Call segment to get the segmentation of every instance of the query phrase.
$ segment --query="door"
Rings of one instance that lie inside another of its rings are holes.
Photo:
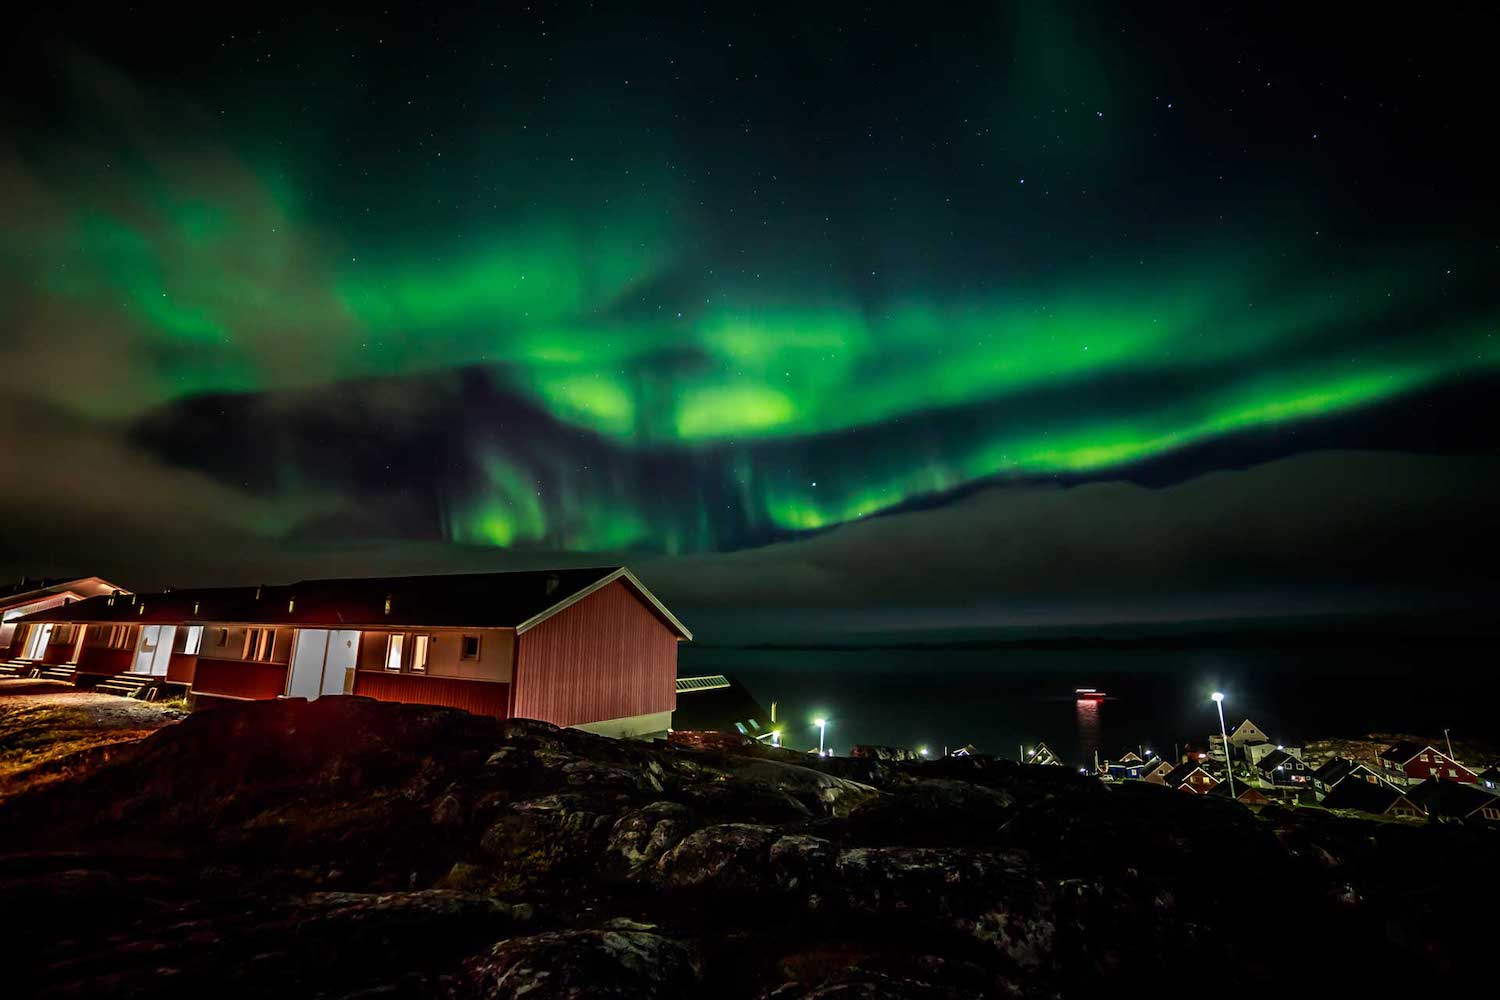
[[[333,631],[316,629],[302,629],[298,631],[293,652],[287,696],[314,699],[321,695],[344,694],[347,672],[355,667],[360,633],[354,630]]]
[[[134,673],[147,675],[162,676],[166,675],[175,638],[176,626],[146,625],[141,628],[137,649],[132,669]]]
[[[36,660],[42,658],[49,644],[54,626],[51,622],[31,626],[23,658]]]
[[[342,630],[330,632],[323,674],[322,694],[343,694],[352,689],[352,678],[349,673],[356,668],[360,635],[358,630]]]
[[[329,635],[328,630],[310,629],[299,629],[296,634],[296,640],[292,654],[287,696],[316,699],[322,691],[322,677],[324,662],[326,658]]]

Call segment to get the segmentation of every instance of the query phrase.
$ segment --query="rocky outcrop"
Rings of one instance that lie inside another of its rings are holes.
[[[206,711],[123,750],[79,778],[15,798],[0,809],[0,955],[19,995],[556,997],[911,998],[1099,996],[1102,992],[1201,997],[1204,986],[1395,991],[1463,979],[1487,953],[1483,923],[1448,919],[1496,897],[1499,847],[1490,831],[1360,822],[1271,806],[1256,815],[1236,804],[1135,785],[1108,789],[1073,773],[975,757],[912,762],[791,757],[755,744],[740,751],[623,743],[527,721],[498,722],[440,709],[328,697]],[[1289,921],[1319,945],[1289,955],[1264,947],[1264,932]],[[1317,958],[1375,948],[1382,960],[1353,968]]]
[[[641,930],[603,929],[557,932],[511,939],[496,945],[487,955],[469,962],[468,969],[480,996],[492,1000],[579,1000],[604,997],[613,1000],[671,1000],[692,994],[698,977],[690,950],[667,937]]]

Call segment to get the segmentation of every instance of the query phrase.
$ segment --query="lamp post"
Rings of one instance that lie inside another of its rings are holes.
[[[1222,707],[1224,696],[1221,692],[1212,692],[1211,699],[1215,702],[1218,712],[1221,728],[1222,747],[1226,764],[1226,775],[1228,779],[1231,799],[1236,799],[1232,771],[1232,765],[1226,729]]]
[[[821,717],[814,720],[814,724],[820,729],[819,745],[819,757],[825,756],[825,739],[827,719]]]

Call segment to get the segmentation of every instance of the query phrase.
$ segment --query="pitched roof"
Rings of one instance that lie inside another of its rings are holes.
[[[1483,808],[1500,806],[1500,796],[1475,783],[1428,779],[1407,791],[1407,797],[1431,815],[1459,818],[1467,818]]]
[[[1272,800],[1257,788],[1242,781],[1236,781],[1234,785],[1234,797],[1236,801],[1245,802],[1268,803]],[[1230,797],[1230,787],[1227,782],[1221,782],[1212,789],[1207,794],[1219,797]]]
[[[1184,783],[1193,772],[1199,770],[1204,770],[1204,774],[1216,781],[1218,780],[1195,761],[1190,761],[1178,765],[1165,776],[1165,781],[1169,786],[1176,787]]]
[[[1381,759],[1399,765],[1404,765],[1421,753],[1432,749],[1429,745],[1416,743],[1411,741],[1400,741],[1380,753]]]
[[[1302,763],[1296,756],[1282,749],[1269,752],[1258,761],[1255,766],[1262,771],[1271,771],[1290,762]]]
[[[176,590],[112,601],[105,596],[24,617],[26,621],[111,622],[228,622],[277,626],[462,627],[527,629],[616,580],[626,583],[681,638],[692,639],[686,627],[625,567],[599,567],[590,569],[312,580],[277,586]]]
[[[26,605],[53,596],[70,592],[81,592],[91,596],[120,588],[98,576],[72,578],[55,578],[23,581],[0,588],[0,611]]]
[[[1343,778],[1358,765],[1352,760],[1342,757],[1333,757],[1314,770],[1312,776],[1317,781],[1329,785],[1335,784]]]
[[[1331,809],[1350,809],[1383,815],[1401,800],[1405,800],[1415,808],[1419,808],[1399,790],[1385,783],[1378,784],[1360,780],[1342,781],[1331,790],[1323,802],[1323,807]]]

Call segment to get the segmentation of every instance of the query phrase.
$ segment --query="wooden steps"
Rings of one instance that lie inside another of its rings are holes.
[[[7,661],[0,664],[0,677],[15,678],[24,678],[29,676],[33,666],[31,663],[23,661]]]
[[[34,665],[36,671],[34,675],[40,679],[50,680],[74,684],[77,668],[73,666],[55,665],[51,666],[41,665]]]
[[[154,677],[122,674],[110,678],[94,686],[93,690],[98,693],[111,694],[123,697],[150,700],[155,700],[158,678]]]

